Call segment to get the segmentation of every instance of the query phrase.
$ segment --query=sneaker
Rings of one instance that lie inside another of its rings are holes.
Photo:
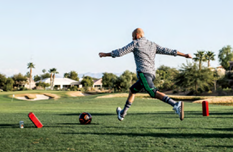
[[[181,121],[182,120],[184,119],[184,103],[180,101],[179,102],[178,101],[176,105],[174,105],[173,109],[175,112],[175,113],[179,115]]]
[[[121,108],[119,107],[118,106],[116,110],[117,116],[119,121],[121,121],[125,118],[121,115]]]

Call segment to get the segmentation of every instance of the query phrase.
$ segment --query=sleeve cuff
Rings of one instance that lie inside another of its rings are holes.
[[[113,51],[111,53],[111,57],[114,58],[116,57]]]
[[[174,55],[176,58],[177,54],[177,50],[174,50]]]

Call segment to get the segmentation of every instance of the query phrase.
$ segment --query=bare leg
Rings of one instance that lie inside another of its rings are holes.
[[[127,100],[132,104],[134,100],[135,96],[135,94],[133,94],[130,90],[129,92],[128,99]]]
[[[160,99],[161,101],[165,95],[164,93],[157,91],[156,94],[156,98]]]

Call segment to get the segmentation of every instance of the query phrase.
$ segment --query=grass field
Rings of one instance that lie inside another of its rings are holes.
[[[115,110],[117,106],[123,107],[126,98],[95,98],[100,95],[94,95],[82,97],[67,97],[64,92],[56,92],[51,91],[47,93],[54,93],[59,94],[63,98],[41,101],[24,101],[8,98],[13,92],[5,93],[0,93],[0,152],[19,151],[29,152],[48,151],[78,151],[82,152],[91,151],[111,152],[126,151],[182,151],[201,151],[205,152],[220,151],[233,151],[233,106],[209,105],[210,117],[203,117],[201,104],[185,102],[185,119],[181,122],[176,114],[172,111],[172,107],[158,100],[137,98],[131,107],[124,121],[118,122]],[[92,123],[89,125],[80,125],[78,119],[80,112],[88,112],[92,114]],[[33,112],[40,120],[45,127],[39,129],[35,128],[27,116],[29,112]],[[24,121],[25,128],[19,129],[19,121]]]

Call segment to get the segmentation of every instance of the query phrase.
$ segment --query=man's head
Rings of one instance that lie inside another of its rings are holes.
[[[132,36],[133,40],[136,40],[142,38],[140,37],[144,37],[144,33],[142,29],[141,28],[137,28],[133,31]]]

